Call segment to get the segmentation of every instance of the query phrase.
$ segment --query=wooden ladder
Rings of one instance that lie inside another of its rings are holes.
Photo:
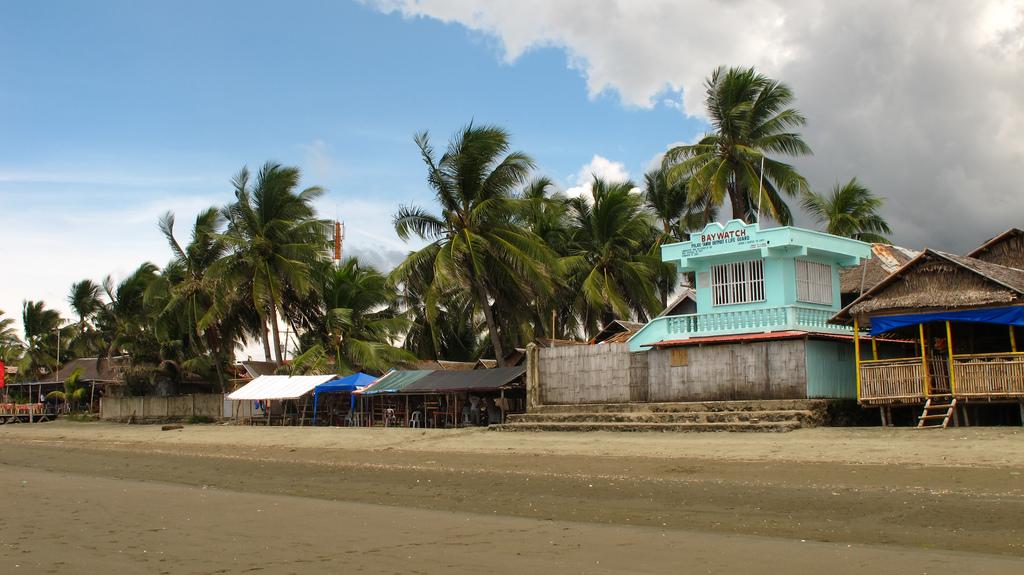
[[[933,403],[933,398],[929,398],[924,406],[922,414],[919,418],[917,429],[929,429],[948,428],[951,421],[958,427],[959,423],[956,411],[957,405],[957,399],[948,397],[938,398],[941,401],[948,401],[948,403]]]

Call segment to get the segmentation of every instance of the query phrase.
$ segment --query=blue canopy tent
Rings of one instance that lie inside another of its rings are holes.
[[[312,422],[315,427],[316,423],[318,410],[318,397],[320,393],[351,393],[357,390],[368,386],[379,378],[360,372],[342,378],[330,381],[319,385],[314,388],[314,412]],[[354,403],[354,396],[351,401]]]

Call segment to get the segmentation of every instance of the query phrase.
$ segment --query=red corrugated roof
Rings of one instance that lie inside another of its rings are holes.
[[[797,331],[789,331],[697,337],[686,339],[662,341],[652,344],[652,347],[670,347],[689,346],[702,344],[715,343],[754,342],[763,341],[797,339],[806,337],[814,339],[822,339],[853,342],[853,335],[832,333]],[[908,343],[915,343],[909,340],[889,339],[877,338],[877,342]],[[865,336],[861,338],[866,341],[870,338]]]
[[[655,347],[668,347],[687,346],[711,343],[723,343],[746,342],[796,339],[806,337],[812,337],[816,339],[830,339],[847,341],[852,341],[852,335],[825,333],[814,333],[802,331],[783,331],[781,332],[757,333],[699,337],[677,340],[662,341],[651,345]]]

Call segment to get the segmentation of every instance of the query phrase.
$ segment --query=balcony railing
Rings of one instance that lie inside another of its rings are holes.
[[[793,305],[755,309],[660,317],[654,319],[629,340],[631,351],[639,351],[654,343],[662,341],[684,339],[698,337],[794,330],[852,334],[852,327],[832,325],[828,321],[833,314],[832,310]]]

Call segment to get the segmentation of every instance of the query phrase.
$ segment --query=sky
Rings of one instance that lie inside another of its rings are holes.
[[[0,309],[17,318],[24,299],[40,300],[67,313],[66,294],[77,279],[121,278],[146,260],[164,266],[171,254],[155,223],[163,212],[174,211],[182,235],[199,210],[231,201],[230,178],[241,169],[273,161],[302,168],[305,185],[321,185],[329,191],[318,204],[321,215],[347,222],[346,252],[386,269],[413,247],[397,239],[390,218],[400,204],[433,205],[413,135],[426,129],[439,148],[467,122],[497,124],[511,131],[513,147],[531,154],[542,173],[570,193],[582,193],[591,174],[639,180],[670,145],[697,140],[707,127],[702,107],[703,81],[717,65],[751,66],[790,85],[808,122],[802,133],[816,154],[794,162],[819,192],[854,176],[887,201],[883,210],[900,245],[964,252],[1007,227],[1024,225],[1024,198],[1018,176],[1024,161],[1024,0],[914,2],[905,0],[824,3],[808,0],[471,0],[115,1],[55,1],[0,3]]]

